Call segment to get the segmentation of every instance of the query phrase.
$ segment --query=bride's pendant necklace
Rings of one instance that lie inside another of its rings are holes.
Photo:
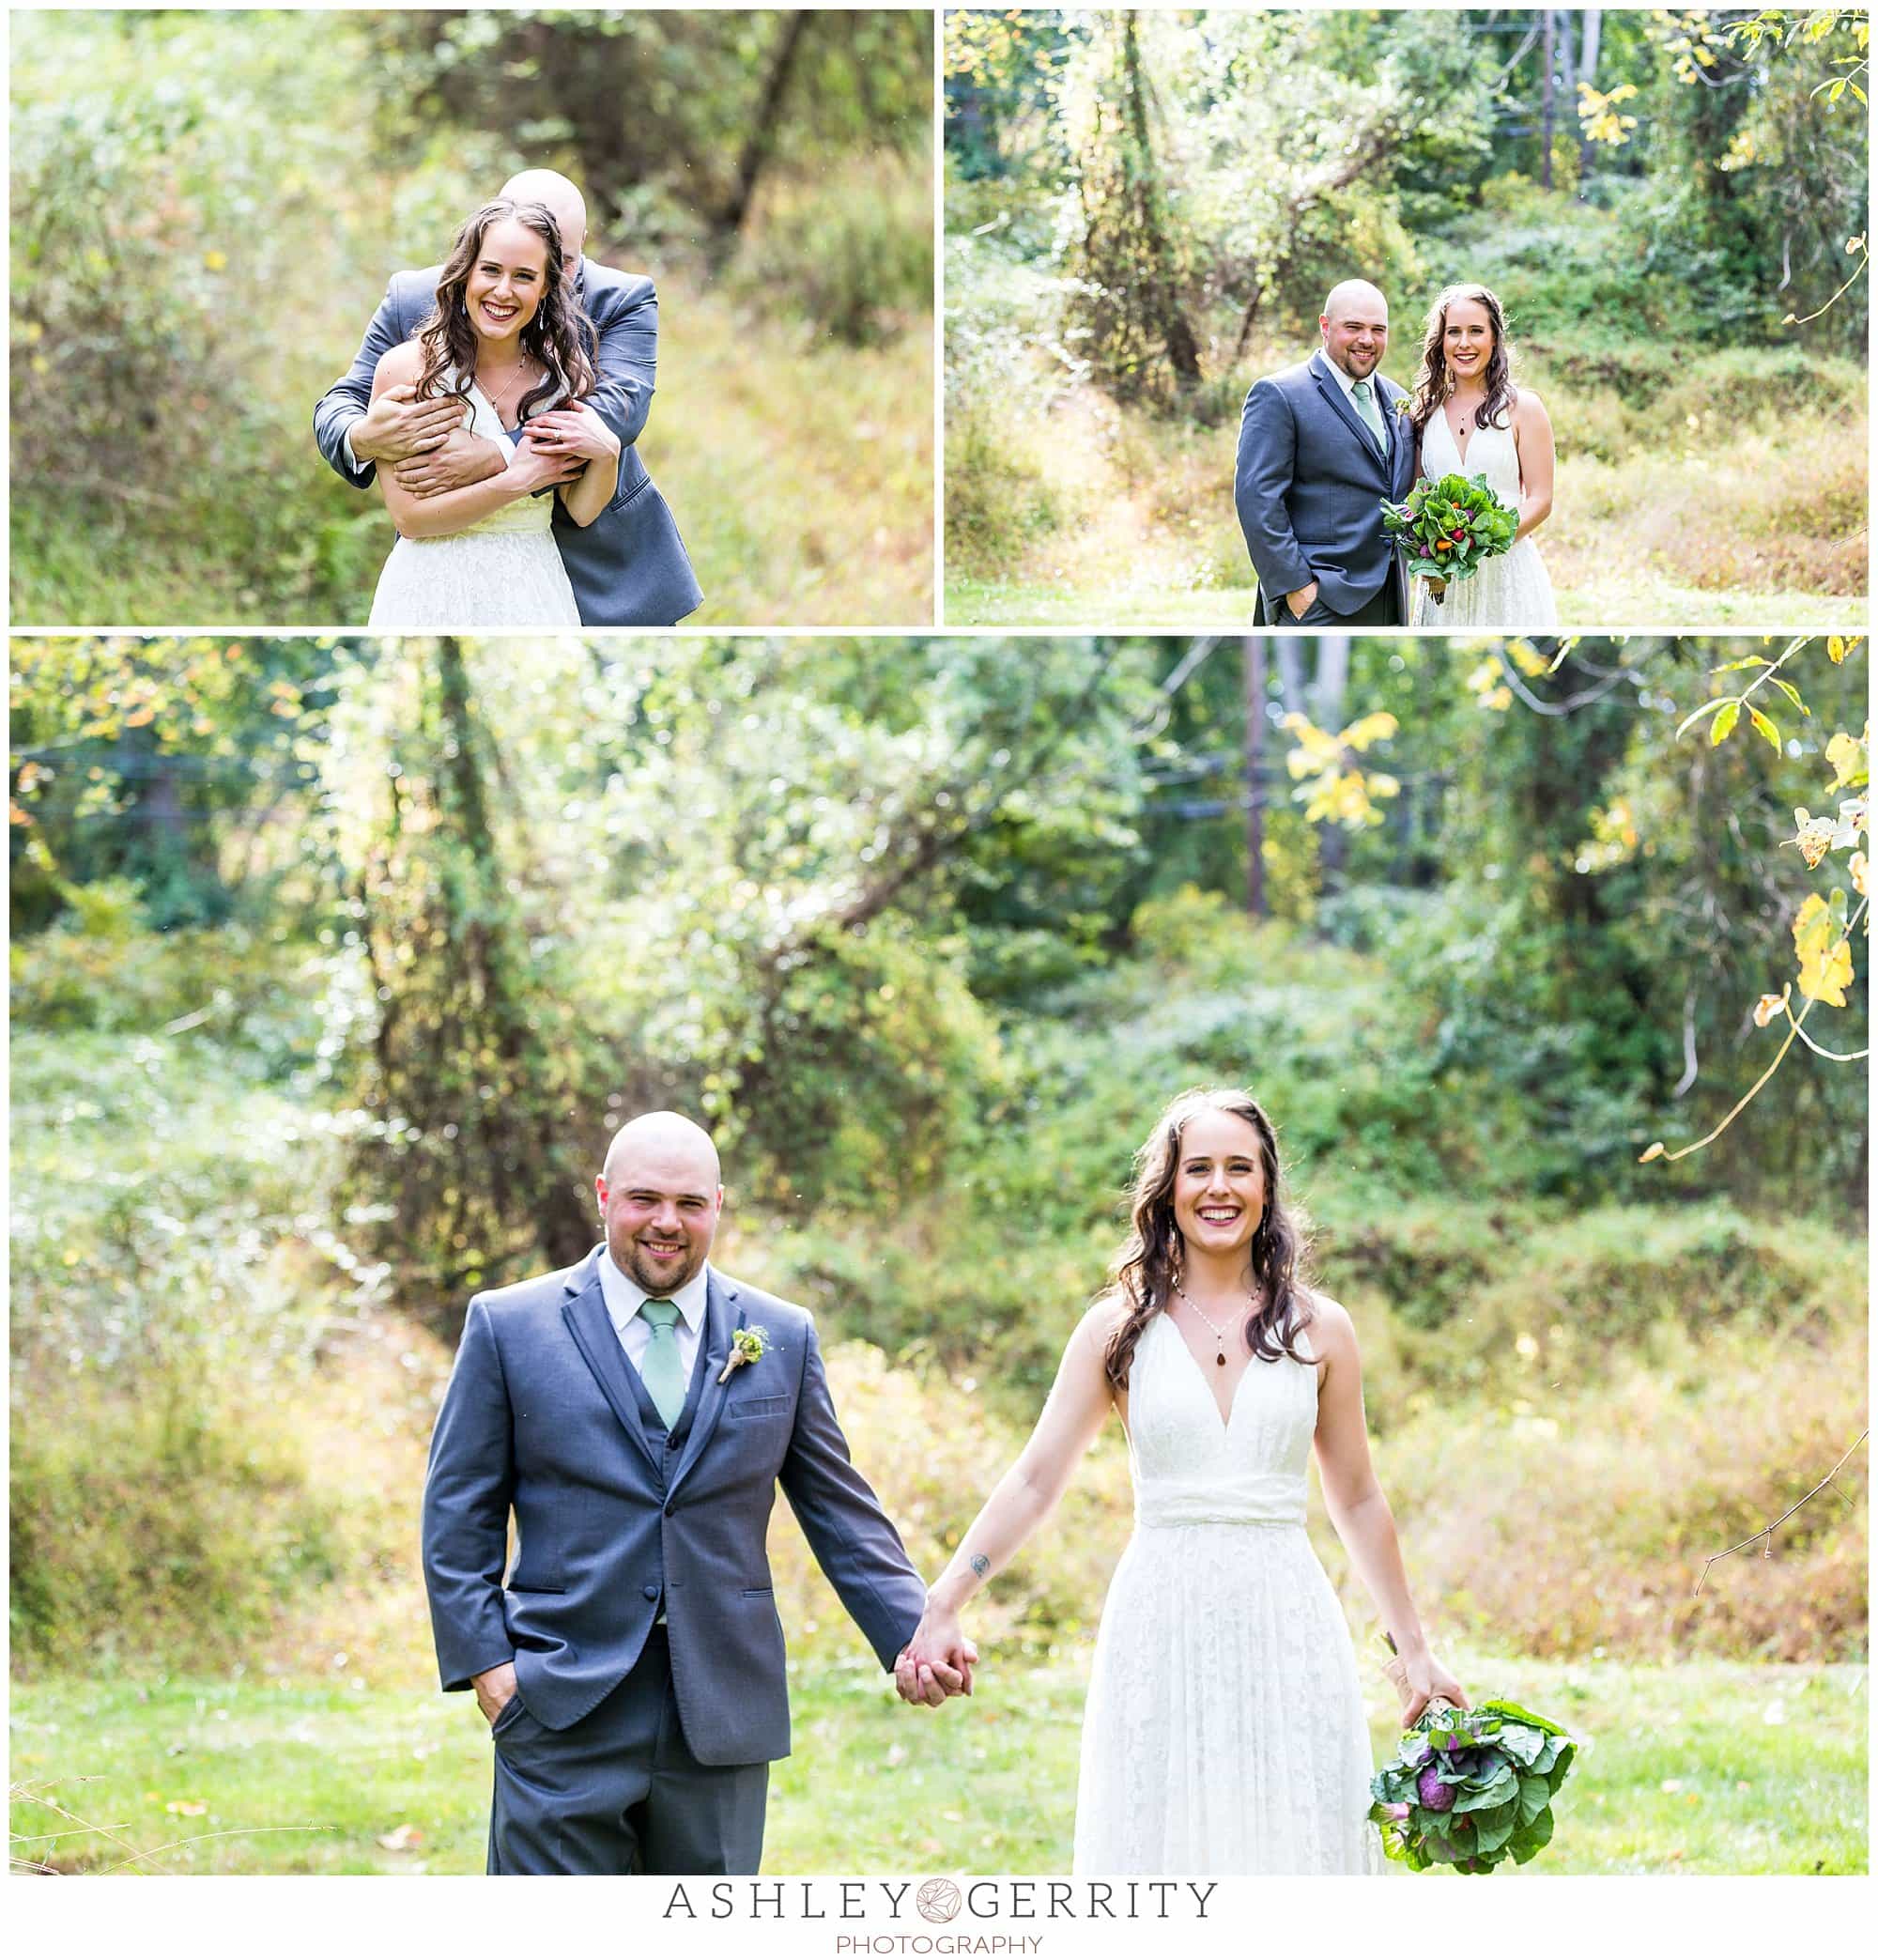
[[[1215,1365],[1223,1369],[1227,1364],[1225,1331],[1211,1320],[1209,1316],[1186,1293],[1178,1279],[1175,1278],[1172,1282],[1175,1290],[1186,1305],[1200,1318],[1214,1335],[1218,1348]]]
[[[508,382],[500,393],[493,394],[485,385],[485,392],[488,396],[499,422],[506,428],[507,398],[510,388],[516,386],[516,382],[529,372],[531,364],[525,357],[511,372]],[[479,385],[483,385],[479,375]]]

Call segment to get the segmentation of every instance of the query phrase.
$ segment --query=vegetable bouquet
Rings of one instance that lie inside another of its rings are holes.
[[[1385,1854],[1418,1872],[1442,1862],[1468,1873],[1486,1873],[1509,1856],[1523,1865],[1549,1842],[1554,1828],[1550,1805],[1571,1765],[1578,1744],[1562,1727],[1508,1701],[1494,1700],[1463,1711],[1437,1699],[1403,1736],[1396,1755],[1373,1778],[1371,1819],[1381,1826]]]
[[[1484,476],[1467,477],[1453,472],[1438,479],[1418,481],[1402,503],[1382,502],[1384,529],[1403,544],[1410,574],[1449,582],[1471,577],[1485,559],[1505,553],[1516,540],[1519,515],[1497,498]]]

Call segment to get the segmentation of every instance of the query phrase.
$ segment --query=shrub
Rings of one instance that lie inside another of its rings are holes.
[[[13,1412],[10,1489],[11,1639],[16,1662],[72,1670],[111,1663],[152,1672],[222,1664],[268,1630],[273,1615],[334,1576],[335,1516],[330,1501],[309,1485],[303,1458],[290,1427],[255,1422],[253,1407],[215,1397],[193,1374],[138,1371],[138,1379],[111,1387],[89,1383],[49,1394],[42,1377],[30,1412]]]
[[[887,152],[850,162],[838,182],[778,179],[765,190],[757,220],[733,266],[732,287],[747,303],[766,308],[781,295],[821,331],[848,347],[885,344],[929,322],[933,301],[933,264],[930,168],[926,162]]]

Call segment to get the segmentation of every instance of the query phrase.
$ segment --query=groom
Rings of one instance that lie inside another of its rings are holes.
[[[615,1134],[595,1185],[606,1242],[575,1266],[474,1297],[435,1429],[423,1498],[423,1556],[443,1689],[472,1689],[491,1726],[496,1767],[486,1870],[501,1874],[756,1874],[761,1860],[768,1765],[791,1749],[784,1644],[765,1550],[765,1531],[779,1482],[818,1561],[885,1669],[891,1669],[922,1615],[927,1592],[869,1485],[851,1463],[808,1312],[720,1273],[706,1262],[724,1198],[710,1136],[685,1117],[663,1111],[636,1118]],[[967,1669],[939,1669],[931,1703],[971,1687]],[[511,1511],[519,1539],[504,1577]]]
[[[1405,625],[1408,618],[1406,572],[1399,552],[1382,526],[1381,502],[1400,502],[1412,485],[1414,442],[1403,411],[1407,395],[1378,373],[1388,345],[1388,307],[1382,293],[1364,281],[1346,281],[1332,290],[1319,319],[1322,347],[1308,362],[1255,383],[1244,405],[1236,470],[1235,501],[1270,625],[1335,627]]]
[[[634,447],[647,422],[654,384],[658,308],[653,283],[582,256],[587,215],[581,193],[568,178],[549,170],[529,170],[507,180],[501,197],[546,205],[562,233],[564,270],[599,338],[588,347],[599,378],[590,403],[621,442],[617,492],[601,516],[582,529],[556,500],[553,531],[584,625],[672,625],[703,599],[672,517]],[[440,267],[395,272],[350,370],[318,401],[314,415],[315,438],[325,460],[354,488],[369,489],[378,467],[392,468],[404,488],[422,498],[481,482],[507,466],[499,445],[468,432],[463,405],[454,396],[416,402],[408,386],[392,389],[373,403],[372,384],[378,359],[389,347],[410,338],[432,310]]]

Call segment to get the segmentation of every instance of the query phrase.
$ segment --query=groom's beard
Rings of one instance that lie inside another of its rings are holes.
[[[633,1240],[627,1240],[623,1246],[611,1248],[615,1263],[636,1283],[654,1297],[668,1297],[688,1283],[702,1268],[708,1256],[708,1247],[700,1248],[692,1244],[676,1259],[662,1264],[654,1260]]]

